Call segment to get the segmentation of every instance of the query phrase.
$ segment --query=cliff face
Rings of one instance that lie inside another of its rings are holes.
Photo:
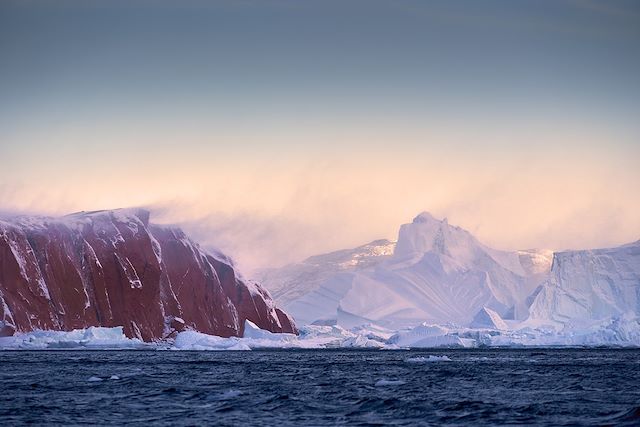
[[[555,254],[550,277],[534,294],[530,310],[530,319],[549,323],[572,324],[623,316],[638,317],[640,313],[640,241],[613,248],[559,252]]]
[[[250,320],[261,328],[274,332],[297,332],[292,319],[278,308],[265,290],[256,284],[242,279],[224,256],[207,253],[177,228],[149,224],[149,212],[142,210],[118,210],[75,214],[58,219],[30,217],[22,217],[0,222],[0,336],[37,329],[66,330],[91,326],[123,326],[127,335],[149,341],[161,339],[186,328],[220,336],[242,336],[245,320]]]

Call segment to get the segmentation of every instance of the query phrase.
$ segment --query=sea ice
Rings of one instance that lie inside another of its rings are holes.
[[[403,331],[397,333],[388,340],[388,343],[397,345],[401,347],[418,348],[457,347],[466,348],[476,347],[477,343],[474,339],[461,337],[445,327],[423,323],[412,329]]]
[[[138,339],[132,339],[128,338],[124,335],[122,327],[90,327],[86,329],[78,329],[71,331],[36,331],[25,333],[20,333],[7,337],[0,337],[0,349],[137,349],[153,347],[153,345],[145,343]]]
[[[417,357],[414,357],[406,359],[406,362],[411,363],[424,363],[433,362],[448,361],[452,361],[447,355],[439,356],[430,355],[426,357],[421,356]]]
[[[126,337],[121,327],[109,328],[95,327],[67,332],[55,331],[38,331],[0,338],[0,349],[90,349],[111,350],[134,349],[213,350],[247,350],[265,348],[295,348],[312,349],[335,348],[373,348],[388,350],[403,350],[413,348],[462,348],[485,347],[550,347],[565,346],[592,347],[597,346],[640,347],[640,321],[632,314],[594,321],[585,321],[562,325],[555,323],[547,324],[537,319],[510,323],[508,330],[435,325],[424,323],[412,328],[395,332],[372,325],[360,326],[349,330],[336,326],[326,326],[308,325],[300,327],[300,335],[277,334],[259,329],[255,324],[247,321],[245,328],[245,336],[224,338],[189,330],[180,332],[172,342],[148,343]],[[406,360],[411,363],[444,360],[446,356],[432,356],[423,360],[419,357]]]

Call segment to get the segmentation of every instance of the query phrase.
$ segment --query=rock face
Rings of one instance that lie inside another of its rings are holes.
[[[230,260],[222,255],[205,252],[178,228],[149,224],[149,212],[142,210],[116,210],[75,214],[58,219],[35,217],[19,217],[0,221],[0,336],[37,329],[52,330],[68,330],[93,326],[123,326],[126,335],[149,341],[162,339],[178,331],[190,328],[201,332],[225,337],[242,336],[246,319],[263,329],[275,332],[298,333],[292,319],[277,307],[267,292],[262,287],[239,276]]]

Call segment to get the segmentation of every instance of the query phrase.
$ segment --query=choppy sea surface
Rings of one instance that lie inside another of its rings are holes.
[[[168,351],[0,351],[0,420],[1,425],[42,424],[88,425],[266,425],[275,426],[298,425],[492,425],[507,424],[546,425],[640,425],[640,350],[602,349],[386,351],[374,350],[283,350],[207,352]]]

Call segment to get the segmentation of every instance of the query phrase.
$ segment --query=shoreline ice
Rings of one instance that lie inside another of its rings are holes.
[[[126,337],[122,327],[94,327],[69,331],[37,331],[17,334],[9,337],[0,337],[0,350],[181,350],[244,351],[258,349],[326,349],[351,348],[393,350],[453,348],[505,348],[608,347],[612,348],[627,347],[640,347],[640,323],[638,318],[622,316],[572,328],[532,324],[525,322],[511,326],[511,330],[479,329],[425,324],[399,331],[389,331],[374,325],[361,326],[348,330],[338,326],[325,326],[307,325],[300,328],[300,335],[272,333],[261,329],[247,320],[244,337],[225,338],[189,330],[177,334],[175,339],[149,343]]]

